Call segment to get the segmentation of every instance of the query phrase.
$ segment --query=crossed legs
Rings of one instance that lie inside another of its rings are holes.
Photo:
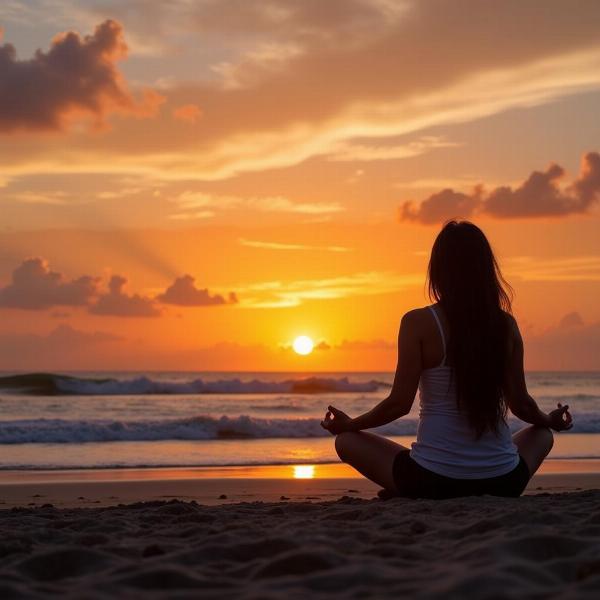
[[[359,432],[345,432],[337,435],[335,442],[335,448],[341,460],[354,468],[364,476],[384,488],[391,491],[397,491],[393,477],[393,463],[396,456],[401,450],[406,450],[405,447],[377,434],[363,431]]]
[[[513,441],[517,447],[520,454],[526,462],[531,477],[536,472],[553,447],[553,432],[548,428],[531,425],[520,430],[512,436]]]
[[[335,448],[340,459],[354,468],[364,476],[387,490],[396,492],[397,490],[393,477],[393,462],[399,451],[408,449],[384,437],[373,433],[361,431],[362,432],[345,432],[336,436],[335,443]],[[535,473],[552,448],[553,444],[553,434],[549,429],[536,426],[528,426],[513,435],[513,441],[528,467],[531,476]]]

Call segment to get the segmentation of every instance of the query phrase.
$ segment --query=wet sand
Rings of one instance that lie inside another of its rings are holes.
[[[291,500],[334,500],[346,494],[367,499],[373,498],[379,489],[376,485],[366,480],[346,464],[336,464],[189,468],[82,470],[48,471],[0,471],[0,508],[19,506],[39,506],[50,503],[59,508],[68,508],[86,506],[106,506],[123,503],[172,499],[193,500],[202,504],[214,504],[249,501],[278,502],[282,496]],[[546,462],[530,482],[526,493],[579,491],[585,489],[600,488],[600,460],[555,460]]]

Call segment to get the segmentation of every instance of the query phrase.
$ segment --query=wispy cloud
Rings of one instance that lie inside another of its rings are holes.
[[[424,278],[423,274],[411,274],[401,275],[397,273],[372,271],[321,279],[299,280],[286,282],[278,280],[262,282],[255,284],[235,286],[243,295],[242,306],[257,308],[282,308],[296,306],[308,300],[333,300],[347,297],[376,295],[397,292],[408,287],[423,284]]]
[[[583,256],[547,258],[524,256],[507,257],[503,262],[504,269],[509,277],[517,277],[526,281],[570,282],[581,281],[600,281],[600,255],[595,255]]]
[[[171,200],[178,207],[179,211],[170,215],[170,219],[185,219],[208,218],[214,216],[217,212],[234,209],[241,210],[250,210],[277,213],[295,213],[307,215],[326,215],[342,211],[343,207],[337,203],[303,202],[293,201],[283,196],[247,197],[228,195],[217,195],[201,192],[186,191]]]
[[[318,246],[302,244],[295,244],[254,240],[243,238],[239,238],[238,241],[243,246],[255,248],[276,250],[291,251],[316,251],[339,252],[347,252],[351,250],[351,248],[344,246]]]
[[[36,145],[23,143],[0,152],[5,176],[32,173],[142,173],[161,180],[212,180],[230,178],[241,173],[296,165],[310,158],[337,154],[344,159],[386,160],[424,149],[394,144],[394,138],[420,132],[433,126],[462,123],[518,107],[533,107],[565,96],[600,89],[600,47],[596,31],[600,8],[597,2],[581,2],[575,11],[565,1],[549,0],[544,3],[544,18],[540,20],[535,1],[477,2],[458,0],[451,2],[403,2],[400,11],[389,8],[396,3],[356,0],[299,3],[280,0],[269,2],[147,2],[113,2],[103,3],[137,39],[160,39],[165,32],[174,39],[182,40],[190,33],[201,33],[181,50],[191,66],[198,55],[220,50],[215,63],[221,63],[223,41],[231,51],[227,76],[237,84],[227,90],[215,77],[171,85],[166,108],[150,129],[130,118],[100,144],[89,136],[72,136],[67,144],[44,140]],[[203,112],[201,136],[195,127],[174,127],[172,111],[193,103]],[[154,18],[138,19],[142,7]],[[284,44],[289,48],[276,56]],[[199,52],[197,39],[204,44]]]
[[[72,199],[67,192],[56,190],[54,191],[43,192],[25,191],[11,194],[11,197],[18,202],[26,204],[33,204],[61,206],[68,204]]]
[[[371,161],[390,160],[414,157],[425,153],[433,149],[442,148],[455,147],[460,145],[459,143],[447,141],[441,136],[423,136],[417,140],[403,144],[361,143],[350,140],[341,142],[335,146],[327,157],[329,160],[338,161],[366,162]]]

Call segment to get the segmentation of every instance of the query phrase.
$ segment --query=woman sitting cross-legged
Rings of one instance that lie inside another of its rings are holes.
[[[433,305],[407,312],[402,319],[398,339],[398,363],[390,395],[363,415],[353,418],[330,405],[321,425],[336,436],[335,445],[339,458],[385,489],[382,497],[395,495],[417,498],[445,498],[473,495],[519,496],[552,448],[554,432],[572,428],[568,406],[560,406],[548,414],[541,411],[526,389],[523,364],[523,342],[511,310],[510,288],[503,278],[490,246],[483,232],[472,223],[451,221],[444,226],[434,243],[428,268],[428,286]],[[420,411],[416,442],[408,449],[381,436],[363,430],[384,425],[409,414],[418,388],[420,393]],[[511,436],[506,420],[508,409],[517,417],[530,425]]]

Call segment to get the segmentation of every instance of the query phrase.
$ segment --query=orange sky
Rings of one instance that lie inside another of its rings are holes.
[[[192,2],[36,1],[0,5],[4,46],[0,47],[0,205],[0,369],[327,370],[393,370],[396,335],[402,312],[425,303],[424,274],[432,241],[446,217],[469,217],[485,229],[516,292],[515,311],[526,339],[527,366],[531,369],[600,369],[600,247],[598,201],[600,194],[600,122],[596,116],[600,92],[600,4],[547,0],[542,13],[537,2],[337,0],[318,2],[211,0]],[[295,355],[288,347],[298,334],[309,334],[322,347],[306,358]]]

